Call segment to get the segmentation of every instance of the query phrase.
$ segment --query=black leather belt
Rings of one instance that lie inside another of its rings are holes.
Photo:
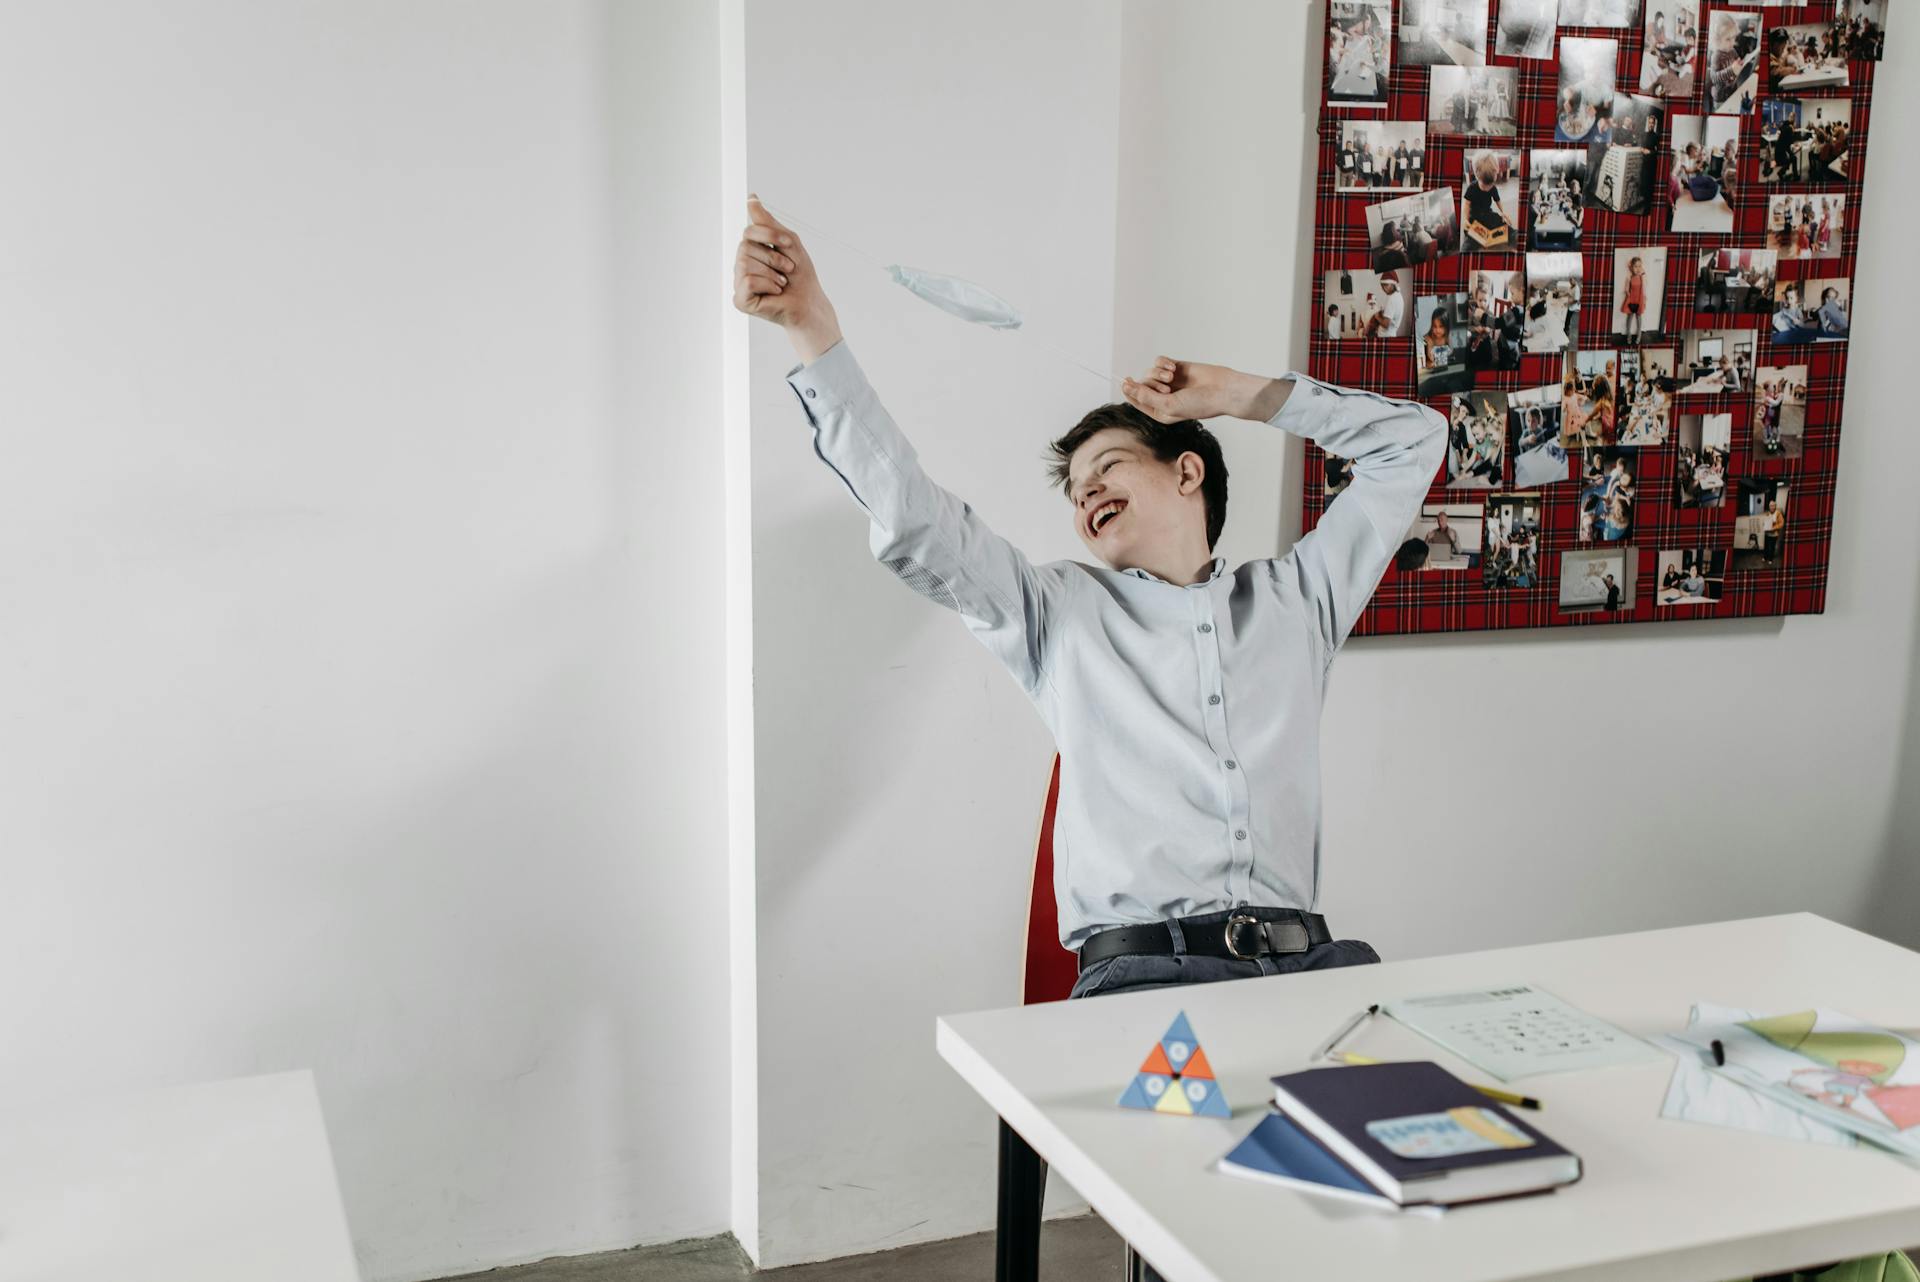
[[[1186,952],[1247,961],[1266,953],[1296,953],[1332,941],[1323,916],[1297,910],[1264,907],[1238,910],[1224,921],[1198,921],[1195,917],[1179,918]],[[1078,952],[1081,972],[1102,959],[1124,953],[1174,953],[1172,937],[1166,923],[1110,927],[1089,937]]]

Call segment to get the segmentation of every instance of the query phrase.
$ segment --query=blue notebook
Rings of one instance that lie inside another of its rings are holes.
[[[1254,1129],[1218,1163],[1228,1173],[1259,1179],[1310,1192],[1348,1199],[1387,1210],[1400,1211],[1400,1206],[1377,1191],[1275,1108],[1270,1110]],[[1441,1207],[1410,1208],[1438,1213]]]

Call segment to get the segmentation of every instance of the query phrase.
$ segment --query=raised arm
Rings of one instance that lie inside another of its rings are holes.
[[[1274,567],[1275,575],[1290,575],[1316,611],[1316,622],[1327,659],[1343,643],[1413,523],[1445,453],[1447,417],[1416,402],[1326,383],[1296,372],[1271,378],[1161,357],[1143,381],[1123,380],[1123,392],[1132,403],[1162,421],[1227,415],[1267,423],[1314,441],[1324,452],[1351,459],[1352,481],[1329,505],[1319,522]]]
[[[736,261],[735,304],[740,310],[782,324],[802,361],[786,377],[812,428],[814,453],[838,476],[871,521],[869,546],[875,558],[910,588],[960,615],[973,635],[1010,670],[1030,697],[1037,697],[1045,680],[1043,658],[1050,607],[1061,586],[1056,572],[1034,567],[1019,549],[990,529],[971,506],[930,479],[919,464],[916,451],[879,400],[847,344],[799,237],[750,199],[750,217]]]

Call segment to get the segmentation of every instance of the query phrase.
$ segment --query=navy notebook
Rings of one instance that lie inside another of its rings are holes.
[[[1350,1169],[1398,1204],[1430,1203],[1443,1204],[1540,1191],[1576,1181],[1582,1173],[1579,1158],[1433,1061],[1411,1061],[1310,1069],[1272,1078],[1276,1105]]]

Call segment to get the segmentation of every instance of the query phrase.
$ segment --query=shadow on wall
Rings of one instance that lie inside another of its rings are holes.
[[[1865,931],[1909,948],[1920,949],[1920,787],[1914,786],[1916,772],[1920,772],[1920,600],[1916,601],[1916,621],[1906,687],[1906,716],[1897,751],[1894,792],[1885,839],[1878,866],[1873,872],[1857,919]]]
[[[1004,814],[1012,806],[1024,831],[1044,780],[1052,742],[1036,714],[956,613],[921,596],[875,559],[869,543],[871,525],[848,495],[835,504],[761,530],[756,534],[755,670],[756,754],[787,754],[780,799],[761,792],[757,819],[764,842],[777,831],[780,856],[759,862],[759,894],[770,901],[802,889],[818,869],[870,831],[880,802],[908,793],[922,796],[926,824],[979,823],[981,808]],[[999,742],[996,726],[1011,694],[1034,737],[1033,794],[1004,799],[959,792],[934,784],[943,771],[928,760],[953,740]],[[974,723],[954,722],[951,691],[957,679],[979,687]],[[882,905],[898,892],[885,878],[874,878],[873,893]],[[838,496],[843,484],[813,459]],[[940,657],[969,649],[964,666]]]
[[[1306,31],[1320,35],[1302,42],[1300,78],[1303,120],[1317,123],[1315,135],[1307,142],[1306,153],[1316,166],[1315,181],[1302,182],[1295,217],[1295,262],[1307,264],[1310,293],[1319,145],[1318,129],[1337,122],[1330,116],[1323,123],[1320,102],[1321,80],[1320,61],[1323,56],[1328,0],[1314,0],[1307,6]],[[1304,442],[1289,434],[1286,440],[1281,472],[1282,486],[1275,556],[1284,556],[1300,536],[1303,516],[1303,489],[1298,480],[1306,463]],[[1297,332],[1287,359],[1292,369],[1307,371],[1310,339],[1315,327],[1310,322]]]

